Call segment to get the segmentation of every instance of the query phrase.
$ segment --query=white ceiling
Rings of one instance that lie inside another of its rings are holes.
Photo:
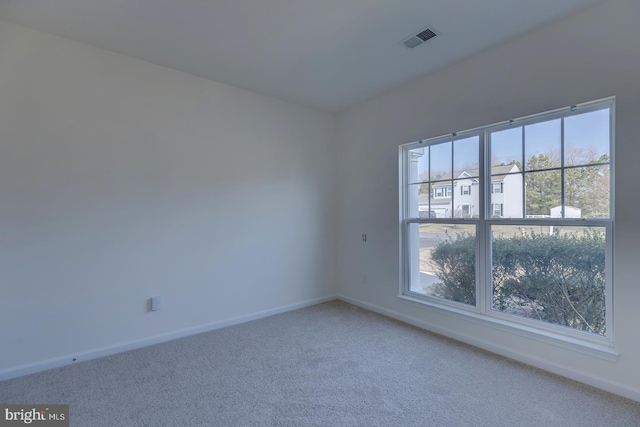
[[[328,111],[338,111],[358,102],[513,38],[582,9],[601,0],[0,0],[0,18],[64,37],[107,49],[203,77]],[[440,35],[414,50],[407,49],[399,43],[429,25]]]

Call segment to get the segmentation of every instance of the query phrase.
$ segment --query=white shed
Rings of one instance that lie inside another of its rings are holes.
[[[565,211],[565,218],[581,218],[581,209],[576,207],[564,205]],[[557,206],[550,209],[550,218],[561,218],[561,214],[562,206]]]

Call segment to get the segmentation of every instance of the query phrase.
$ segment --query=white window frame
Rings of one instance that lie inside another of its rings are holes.
[[[492,194],[502,194],[503,192],[503,182],[492,182],[491,191]],[[496,189],[496,185],[497,187],[497,192]]]
[[[613,311],[613,233],[615,214],[614,195],[615,157],[614,153],[615,139],[615,96],[604,99],[571,106],[551,111],[426,140],[401,145],[399,149],[400,158],[400,292],[398,296],[403,300],[500,329],[607,360],[617,360],[618,354],[615,350]],[[523,219],[492,218],[493,206],[490,195],[494,192],[486,159],[491,159],[489,139],[490,133],[514,126],[523,126],[608,108],[610,113],[610,159],[609,218],[526,218],[523,209]],[[559,225],[567,226],[582,226],[601,227],[606,229],[605,304],[606,335],[600,335],[505,313],[492,309],[491,272],[491,225],[502,224],[525,226],[534,225]],[[480,183],[478,187],[480,218],[436,218],[418,219],[408,218],[408,162],[406,154],[410,150],[471,137],[479,136]],[[408,229],[410,224],[433,223],[440,222],[451,224],[476,224],[476,305],[472,306],[410,291],[409,278],[411,272]]]
[[[461,194],[462,196],[467,195],[471,195],[471,185],[461,185]]]

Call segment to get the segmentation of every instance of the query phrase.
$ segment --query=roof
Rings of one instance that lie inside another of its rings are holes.
[[[492,174],[492,181],[502,181],[509,173],[520,172],[519,168],[514,164],[509,164],[511,165],[492,166],[491,170]],[[453,172],[454,180],[466,179],[465,178],[479,177],[480,173],[478,168],[473,169],[469,169]],[[452,175],[449,171],[441,175],[436,175],[436,178],[430,181],[451,181]],[[446,186],[446,182],[441,183]]]

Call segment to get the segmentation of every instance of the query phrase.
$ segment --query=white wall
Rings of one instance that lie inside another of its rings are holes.
[[[601,4],[502,46],[483,52],[474,57],[347,110],[338,117],[338,140],[340,144],[339,170],[340,278],[343,294],[352,300],[489,349],[610,390],[640,400],[640,309],[640,264],[637,259],[640,228],[635,180],[628,177],[636,171],[640,152],[638,121],[640,113],[640,3],[636,0],[615,0]],[[399,265],[398,196],[398,145],[613,95],[617,96],[615,267],[615,343],[620,355],[617,362],[603,360],[487,327],[398,299]],[[368,233],[367,243],[361,243],[361,233]],[[414,54],[429,54],[427,47]],[[367,274],[367,284],[361,279]]]
[[[149,342],[150,337],[171,337],[171,333],[301,303],[335,294],[335,221],[334,216],[335,116],[323,113],[0,21],[0,344],[0,379],[67,362],[77,355],[90,356]],[[148,313],[146,299],[156,295],[164,296],[165,309]]]
[[[503,217],[508,218],[523,218],[523,198],[524,198],[522,181],[523,179],[522,174],[506,175],[503,181],[503,193],[499,194],[492,194],[492,202],[503,204]]]

